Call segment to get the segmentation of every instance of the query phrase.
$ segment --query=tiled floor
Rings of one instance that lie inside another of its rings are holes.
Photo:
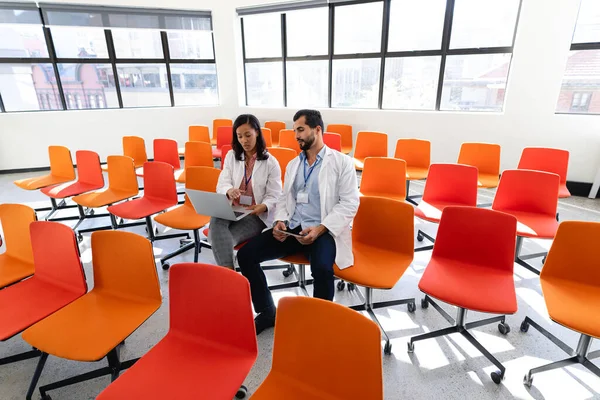
[[[600,398],[600,380],[582,367],[576,366],[536,375],[532,389],[527,389],[522,383],[523,376],[530,368],[564,358],[565,354],[533,329],[526,334],[519,332],[519,325],[525,316],[530,316],[573,347],[577,344],[578,335],[550,321],[545,308],[538,277],[519,266],[515,266],[515,280],[519,305],[517,314],[506,318],[513,331],[502,337],[495,324],[473,330],[474,334],[507,368],[505,380],[499,385],[493,383],[488,374],[496,369],[465,340],[458,335],[416,343],[414,355],[406,352],[406,342],[410,336],[446,327],[446,321],[432,308],[423,311],[419,306],[414,314],[408,313],[405,305],[377,310],[377,315],[393,341],[393,355],[383,357],[385,399],[501,399],[508,398],[531,399],[581,399]],[[157,266],[164,300],[163,305],[127,342],[121,353],[124,360],[143,355],[164,336],[168,328],[168,273]],[[23,399],[27,389],[37,361],[33,359],[0,367],[0,400]],[[421,297],[417,285],[430,256],[430,252],[416,253],[414,262],[393,290],[375,292],[375,301],[409,297]],[[27,204],[35,207],[45,206],[49,203],[41,193],[19,190],[11,181],[36,174],[0,175],[0,203],[15,202]],[[105,360],[98,363],[80,363],[50,357],[40,380],[41,385],[82,373],[105,365]],[[600,203],[596,200],[571,198],[559,201],[560,220],[577,220],[600,221]],[[268,330],[258,337],[260,353],[257,361],[246,381],[251,393],[261,383],[270,369],[273,335],[273,330]],[[54,399],[93,399],[109,382],[108,376],[51,392]],[[0,358],[29,349],[18,336],[0,344]],[[88,278],[92,278],[90,240],[86,234],[80,249]],[[155,242],[154,252],[157,258],[177,247],[178,239]],[[549,242],[526,240],[523,253],[542,251],[550,246]],[[336,294],[336,302],[349,305],[358,303],[357,295],[344,291]],[[279,270],[267,272],[270,283],[287,281]],[[433,234],[437,226],[416,221],[416,227]],[[299,295],[298,290],[281,290],[275,293],[276,298]],[[491,203],[493,191],[481,191],[480,203]],[[203,249],[201,261],[210,263],[214,262],[211,252]],[[419,194],[424,186],[418,182],[412,184],[411,189]],[[107,223],[102,219],[84,222],[84,226]],[[191,252],[172,261],[191,261]],[[132,231],[145,235],[144,227],[135,227]],[[468,314],[468,320],[479,319],[481,315]],[[592,343],[592,349],[600,348],[597,343]],[[452,307],[444,306],[453,316]],[[540,267],[540,259],[533,263]],[[67,210],[59,215],[70,215]],[[310,355],[311,349],[306,347],[306,352]]]

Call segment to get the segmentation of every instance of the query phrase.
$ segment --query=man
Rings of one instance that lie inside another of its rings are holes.
[[[341,270],[352,265],[353,261],[350,224],[357,212],[359,201],[356,174],[351,158],[324,145],[323,139],[324,125],[320,112],[315,110],[299,110],[294,117],[294,130],[302,153],[287,165],[283,195],[276,207],[273,228],[250,240],[238,253],[238,262],[243,274],[250,282],[252,298],[255,310],[259,314],[255,319],[257,334],[275,324],[275,306],[263,271],[260,266],[261,262],[302,252],[309,258],[312,275],[314,279],[314,297],[330,300],[334,298],[334,278],[333,267],[334,261]],[[291,236],[285,233],[292,233],[300,236]]]

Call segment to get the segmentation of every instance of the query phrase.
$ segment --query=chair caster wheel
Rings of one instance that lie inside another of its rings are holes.
[[[424,239],[424,238],[423,234],[419,231],[417,235],[417,240],[418,242],[422,242]]]
[[[502,372],[498,371],[494,372],[492,372],[490,376],[491,376],[492,381],[497,384],[500,384],[504,377],[504,375]]]
[[[77,234],[77,239],[79,243],[83,242],[83,235],[80,233]]]
[[[413,353],[414,351],[414,343],[408,342],[407,345],[407,352],[409,353]]]
[[[529,323],[527,321],[523,321],[520,326],[520,331],[525,333],[528,332],[529,327]]]
[[[502,322],[498,324],[498,328],[499,332],[503,335],[507,335],[510,331],[510,326],[504,322]]]
[[[284,269],[282,273],[284,277],[288,277],[292,275],[293,273],[293,267],[288,267],[290,268]]]
[[[416,305],[414,301],[409,303],[408,302],[407,306],[409,313],[414,313],[416,309]]]
[[[421,301],[421,306],[423,309],[427,309],[429,307],[429,303],[426,298],[423,298]]]
[[[337,287],[338,291],[343,291],[346,285],[347,284],[343,281],[339,281],[337,284]]]
[[[245,398],[247,394],[247,390],[246,386],[242,385],[238,390],[235,396],[237,400],[238,399],[242,399]]]
[[[384,347],[384,354],[387,355],[391,355],[392,351],[392,346],[390,342],[386,342],[386,345]]]
[[[357,286],[353,283],[348,283],[347,287],[348,291],[354,291],[356,287]]]
[[[170,264],[166,262],[161,264],[162,268],[162,269],[166,271],[167,270],[169,270],[170,266]]]
[[[523,383],[526,387],[531,388],[533,379],[533,377],[528,374],[524,376]]]

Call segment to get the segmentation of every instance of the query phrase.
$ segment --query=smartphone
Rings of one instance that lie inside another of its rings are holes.
[[[277,232],[280,233],[290,236],[292,236],[298,238],[302,238],[306,235],[302,235],[293,233],[290,232],[277,229],[273,229]]]

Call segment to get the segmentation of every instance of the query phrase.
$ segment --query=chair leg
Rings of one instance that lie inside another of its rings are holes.
[[[431,242],[431,243],[435,243],[435,238],[434,238],[423,231],[422,230],[418,230],[417,235],[417,241],[422,242],[424,238],[425,238]],[[414,251],[416,252],[432,250],[433,249],[433,245],[428,245],[430,246],[425,246],[417,248]]]
[[[588,358],[583,360],[582,359],[582,364],[591,372],[595,374],[596,376],[600,377],[600,368],[594,364]]]
[[[482,345],[466,330],[461,331],[461,333],[471,344],[491,362],[500,370],[491,374],[493,381],[498,384],[504,378],[506,368]]]
[[[518,264],[532,272],[540,276],[541,271],[535,268],[525,261],[526,260],[534,258],[543,257],[543,262],[545,262],[547,252],[538,253],[522,256],[520,254],[522,247],[524,238],[521,236],[517,236],[516,248],[514,261]]]
[[[33,358],[39,357],[42,354],[41,351],[34,348],[34,349],[29,351],[18,354],[11,356],[0,358],[0,365],[4,365]]]
[[[194,231],[193,229],[194,241],[194,262],[197,263],[199,259],[199,255],[201,251],[202,246],[201,246],[199,230],[195,229]]]
[[[532,375],[543,372],[562,368],[566,366],[579,363],[577,356],[573,356],[568,358],[538,367],[532,369],[528,371],[524,378],[524,384],[529,387],[531,387],[533,379]]]
[[[118,377],[120,373],[121,364],[117,348],[112,349],[107,355],[107,359],[109,367],[111,370],[111,382],[114,382]]]
[[[46,353],[42,352],[35,371],[31,381],[30,386],[26,395],[26,400],[31,400],[32,398],[33,393],[38,382],[45,364],[48,357],[48,353]]]

